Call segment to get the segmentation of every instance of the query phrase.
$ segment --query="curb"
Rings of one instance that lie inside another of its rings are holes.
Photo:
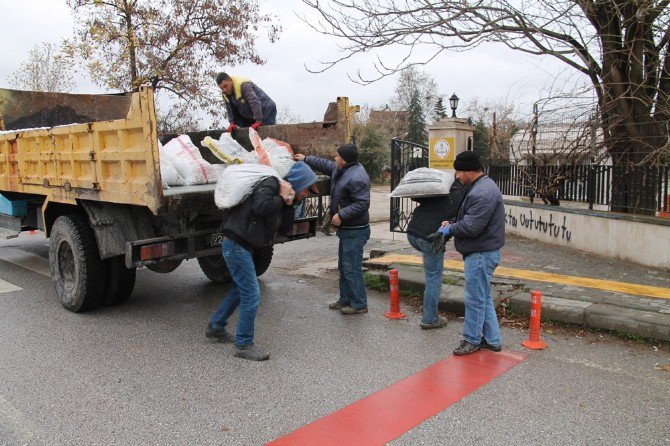
[[[622,305],[612,305],[613,299],[609,299],[607,303],[594,302],[555,296],[543,293],[541,316],[550,320],[596,329],[611,330],[625,334],[666,341],[670,341],[670,314],[660,311],[649,311],[639,308],[630,308],[630,302],[622,302]],[[440,310],[460,315],[464,315],[464,287],[457,285],[443,285],[439,306]],[[422,268],[418,266],[402,265],[390,265],[399,271],[399,287],[422,293],[425,287],[425,281]],[[523,292],[510,296],[509,301],[509,309],[517,314],[530,315],[530,292]],[[389,283],[388,264],[373,261],[390,251],[371,250],[370,259],[364,262],[364,266],[379,270],[380,279],[385,283]],[[496,292],[495,306],[500,306],[500,296]]]

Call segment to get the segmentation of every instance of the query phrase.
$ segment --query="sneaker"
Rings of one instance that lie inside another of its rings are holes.
[[[360,308],[356,308],[349,306],[344,306],[340,311],[342,314],[347,315],[353,315],[367,313],[368,311],[367,307]]]
[[[420,323],[420,327],[425,330],[441,328],[446,326],[448,322],[446,318],[442,317],[438,317],[438,319],[436,322],[428,324],[422,323]]]
[[[226,343],[232,343],[234,340],[232,336],[224,329],[216,330],[208,323],[205,333],[206,337],[217,342]]]
[[[488,350],[495,352],[500,352],[502,349],[502,345],[495,346],[490,344],[482,337],[480,344],[480,348]]]
[[[472,344],[465,340],[462,340],[458,348],[453,350],[453,354],[457,356],[462,356],[470,354],[480,350],[480,345]]]
[[[236,347],[236,352],[235,350],[234,356],[245,359],[256,361],[262,361],[270,359],[268,354],[254,344],[249,345],[240,347]]]
[[[331,303],[328,305],[329,309],[334,309],[336,310],[344,308],[348,306],[348,305],[341,303],[338,299],[338,301]]]

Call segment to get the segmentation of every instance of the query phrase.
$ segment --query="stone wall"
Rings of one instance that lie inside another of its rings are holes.
[[[600,255],[626,260],[649,266],[670,270],[670,220],[659,218],[614,213],[525,203],[519,201],[505,200],[506,220],[506,231],[510,233],[540,241],[569,247]]]

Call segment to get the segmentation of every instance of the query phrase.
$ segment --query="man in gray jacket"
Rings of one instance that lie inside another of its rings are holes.
[[[458,154],[454,163],[457,179],[468,188],[457,215],[456,223],[443,222],[440,231],[453,237],[456,250],[464,256],[465,270],[465,316],[463,333],[464,337],[460,345],[453,353],[459,356],[473,353],[482,348],[498,352],[502,349],[502,342],[496,313],[491,294],[490,284],[494,270],[500,262],[500,250],[505,242],[505,211],[501,192],[495,183],[483,171],[479,158],[474,152],[469,151]]]

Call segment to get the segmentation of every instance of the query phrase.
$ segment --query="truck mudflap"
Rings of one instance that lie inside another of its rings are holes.
[[[172,236],[166,236],[129,242],[126,244],[125,263],[127,268],[135,268],[148,266],[163,262],[170,262],[220,254],[221,250],[220,246],[224,236],[215,230],[203,230]],[[296,219],[290,232],[286,234],[279,234],[275,237],[274,244],[312,237],[316,235],[317,217],[308,218]]]

